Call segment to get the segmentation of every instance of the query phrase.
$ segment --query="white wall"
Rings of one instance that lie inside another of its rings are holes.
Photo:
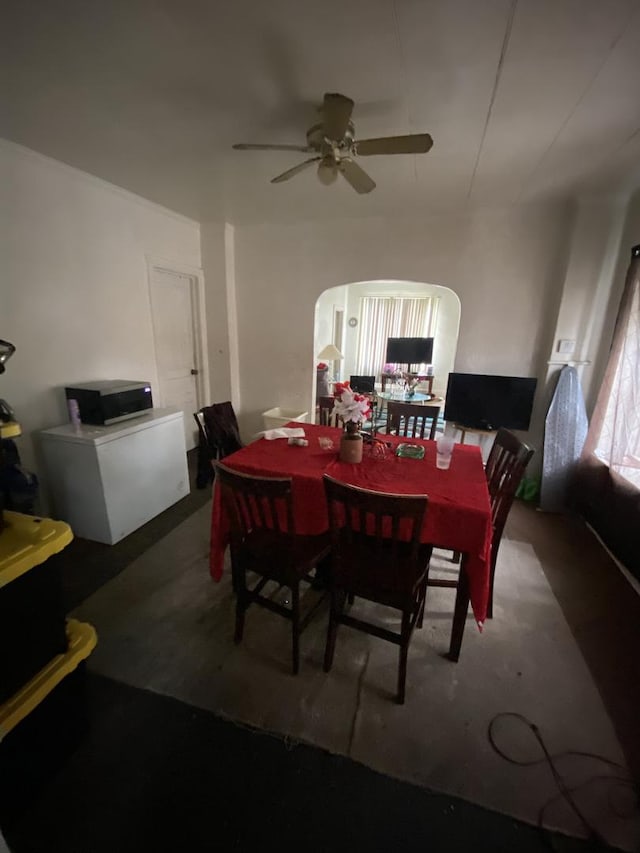
[[[567,245],[567,258],[564,279],[558,286],[556,311],[549,313],[546,329],[548,352],[546,361],[540,364],[538,396],[530,431],[534,444],[541,449],[546,413],[554,392],[563,362],[575,363],[585,399],[588,416],[593,409],[607,360],[621,292],[630,254],[630,234],[623,236],[623,229],[629,201],[615,196],[581,200],[576,206]],[[557,351],[560,339],[576,341],[573,352],[564,354]],[[529,469],[532,473],[542,467],[542,453],[537,453]]]
[[[348,290],[348,286],[338,286],[323,292],[318,298],[315,309],[315,323],[313,351],[315,355],[315,364],[320,360],[317,356],[328,344],[334,343],[334,316],[337,309],[343,309],[344,324],[342,340],[336,343],[337,348],[344,356],[343,360],[337,361],[329,364],[330,370],[330,378],[343,379],[345,362],[348,357],[348,352],[346,348],[347,332],[347,315],[346,311]],[[312,375],[315,396],[316,373],[312,370]],[[314,418],[310,414],[310,421]]]
[[[315,338],[314,351],[316,355],[327,345],[333,343],[334,319],[334,313],[336,309],[343,309],[345,313],[344,321],[346,326],[347,320],[346,312],[348,288],[344,286],[339,286],[326,291],[319,296],[316,306],[315,323]],[[337,344],[337,348],[344,354],[344,349],[346,334],[345,330],[343,341]]]
[[[210,398],[204,401],[204,405],[232,400],[230,374],[232,358],[230,351],[230,338],[235,339],[235,317],[233,309],[233,267],[234,263],[233,228],[222,223],[210,222],[202,225],[201,232],[202,262],[205,278],[205,296],[209,359]],[[239,398],[233,398],[234,406],[239,407]]]
[[[32,440],[33,432],[68,421],[63,387],[71,383],[101,379],[122,378],[150,380],[154,390],[158,388],[147,274],[147,256],[200,268],[200,236],[198,224],[79,171],[11,143],[0,141],[0,182],[5,192],[0,212],[0,264],[2,287],[0,294],[0,337],[15,343],[16,351],[0,380],[0,395],[12,405],[24,430],[18,444],[25,467],[39,470]]]
[[[599,281],[592,307],[592,314],[589,329],[591,346],[587,351],[592,363],[584,370],[588,371],[587,398],[588,410],[592,409],[596,401],[601,378],[606,368],[617,315],[628,269],[630,264],[632,247],[640,244],[640,190],[637,190],[627,204],[621,207],[619,201],[610,201],[609,206],[611,222],[606,261],[606,270],[609,280]]]
[[[571,209],[557,205],[496,212],[479,212],[470,216],[404,220],[376,218],[283,226],[272,225],[236,227],[236,278],[242,407],[241,426],[247,435],[261,428],[260,412],[277,405],[310,411],[314,350],[314,308],[319,295],[326,289],[349,282],[388,279],[423,281],[448,287],[461,299],[461,321],[455,369],[462,371],[538,376],[546,362],[565,271],[567,246],[572,224]]]
[[[627,202],[615,198],[583,201],[578,205],[572,232],[565,278],[562,290],[555,331],[549,353],[549,375],[558,373],[563,361],[576,361],[586,399],[591,403],[600,381],[597,363],[603,337],[608,337],[604,324],[620,247]],[[575,341],[575,348],[569,353],[560,353],[558,348],[560,340]]]

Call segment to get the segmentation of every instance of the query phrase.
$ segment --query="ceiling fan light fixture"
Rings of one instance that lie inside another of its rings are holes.
[[[319,180],[323,185],[328,186],[334,183],[337,179],[337,168],[335,162],[331,160],[322,160],[318,166],[317,174]]]
[[[426,133],[381,137],[361,140],[356,137],[352,114],[355,105],[351,98],[335,92],[325,93],[322,105],[319,109],[321,120],[316,122],[306,133],[307,145],[241,143],[232,145],[235,150],[273,150],[292,151],[315,155],[271,179],[272,184],[284,183],[318,162],[317,176],[320,183],[328,187],[337,181],[339,173],[358,194],[370,193],[376,185],[372,178],[354,161],[360,157],[376,155],[420,154],[428,152],[434,143],[432,137]]]

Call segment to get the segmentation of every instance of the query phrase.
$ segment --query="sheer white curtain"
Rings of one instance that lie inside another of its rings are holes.
[[[402,298],[396,297],[362,297],[360,301],[360,324],[356,358],[356,375],[379,375],[385,362],[387,337],[430,337],[435,335],[439,297]]]
[[[628,273],[607,368],[594,413],[585,449],[586,454],[592,452],[611,469],[640,489],[640,247],[636,247],[639,254],[633,258]]]

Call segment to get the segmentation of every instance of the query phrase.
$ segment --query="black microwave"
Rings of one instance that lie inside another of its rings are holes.
[[[153,407],[151,387],[149,382],[129,380],[102,380],[65,388],[66,397],[72,419],[75,410],[82,424],[108,425],[139,416],[144,414]]]

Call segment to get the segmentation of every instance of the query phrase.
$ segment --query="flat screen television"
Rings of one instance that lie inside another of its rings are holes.
[[[465,373],[449,373],[445,404],[444,419],[470,428],[483,429],[497,429],[501,427],[525,431],[529,427],[537,378],[469,374]]]
[[[434,339],[431,337],[391,337],[387,339],[386,359],[387,363],[412,365],[427,364],[431,364],[433,353],[433,345]]]

